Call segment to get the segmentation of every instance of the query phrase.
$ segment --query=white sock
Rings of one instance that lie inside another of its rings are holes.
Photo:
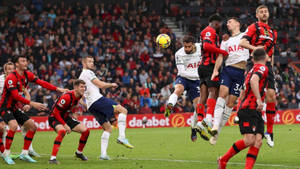
[[[225,105],[224,113],[223,116],[220,127],[226,126],[225,125],[229,118],[233,109],[233,108],[228,107]]]
[[[119,133],[119,137],[117,138],[121,139],[125,139],[125,135],[126,123],[126,119],[127,115],[123,113],[120,113],[118,117],[118,121]]]
[[[28,150],[22,150],[21,154],[26,155],[28,155]]]
[[[174,106],[176,104],[178,97],[174,92],[173,94],[171,94],[167,103],[168,105],[170,103]]]
[[[206,114],[206,117],[205,117],[207,121],[211,123],[212,121],[212,115],[210,114]]]
[[[218,97],[217,100],[214,112],[214,118],[213,127],[214,129],[218,129],[220,125],[222,118],[222,117],[224,110],[225,103],[225,99],[221,98],[223,97]]]
[[[56,159],[56,156],[52,156],[51,155],[50,160],[52,160]]]
[[[194,111],[191,121],[191,126],[192,128],[196,128],[197,123],[198,119],[198,115],[197,115],[196,111]]]
[[[110,133],[106,131],[104,131],[101,137],[101,156],[106,156],[107,154],[107,150],[110,134]]]
[[[31,142],[29,149],[29,151],[34,151],[33,146],[32,148],[32,144]]]
[[[10,155],[10,150],[5,149],[5,151],[3,153],[4,156],[6,156]]]

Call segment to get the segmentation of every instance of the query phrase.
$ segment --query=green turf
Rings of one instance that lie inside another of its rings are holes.
[[[146,129],[127,129],[127,136],[135,148],[131,150],[124,147],[116,143],[118,131],[115,129],[110,138],[108,153],[113,160],[107,161],[98,160],[100,152],[100,139],[102,130],[94,130],[92,131],[84,152],[88,157],[90,161],[84,162],[80,161],[74,158],[74,151],[76,150],[79,138],[79,134],[75,133],[66,136],[63,142],[57,157],[61,164],[59,165],[50,165],[47,163],[51,152],[55,136],[55,132],[38,132],[34,140],[34,147],[36,151],[42,154],[42,158],[36,158],[39,163],[31,164],[16,159],[16,165],[12,166],[6,165],[3,160],[0,160],[0,168],[11,169],[9,168],[19,169],[23,168],[30,169],[86,169],[84,168],[92,169],[96,168],[113,169],[133,169],[137,168],[162,169],[173,169],[177,168],[184,169],[202,169],[217,168],[216,162],[216,158],[226,152],[228,149],[236,140],[241,138],[238,127],[225,127],[222,131],[219,141],[216,146],[212,146],[207,142],[200,139],[195,143],[190,142],[190,128],[168,128]],[[256,169],[273,168],[300,168],[300,125],[277,125],[274,129],[276,133],[275,138],[275,148],[269,148],[266,144],[265,139],[257,161]],[[244,162],[246,149],[233,158],[228,165],[229,169],[237,169],[244,168]],[[20,132],[15,137],[12,148],[12,152],[20,152],[23,142]]]

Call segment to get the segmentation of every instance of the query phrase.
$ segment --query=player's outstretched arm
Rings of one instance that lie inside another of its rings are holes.
[[[207,42],[204,42],[203,47],[204,50],[209,52],[214,53],[222,54],[223,56],[227,56],[228,54],[228,52],[219,48],[218,48],[211,44]]]
[[[251,50],[254,50],[258,48],[250,44],[248,40],[246,38],[242,38],[240,41],[239,45],[244,48]]]
[[[215,64],[212,76],[211,75],[211,80],[215,79],[219,74],[219,70],[223,62],[223,56],[224,55],[220,54],[217,59],[215,63]]]
[[[251,78],[250,82],[251,88],[256,98],[257,105],[257,109],[258,111],[262,111],[263,107],[263,102],[262,104],[261,96],[259,90],[259,82],[260,78],[257,74],[253,74],[253,76]]]
[[[102,89],[111,88],[111,87],[116,88],[119,86],[115,83],[110,83],[104,82],[98,79],[99,78],[94,78],[92,81],[92,83],[96,85],[98,87]]]

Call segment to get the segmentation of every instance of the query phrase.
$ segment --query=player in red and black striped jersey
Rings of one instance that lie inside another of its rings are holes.
[[[220,49],[219,38],[218,31],[219,33],[222,23],[222,19],[219,15],[215,14],[209,18],[209,25],[201,32],[202,50],[201,48],[202,54],[201,53],[202,59],[201,64],[198,68],[198,72],[200,80],[200,92],[201,94],[199,103],[197,106],[197,112],[199,116],[199,120],[202,121],[202,125],[206,127],[211,134],[212,115],[213,115],[216,103],[216,99],[218,95],[219,82],[219,78],[217,77],[211,80],[211,78],[216,60],[219,54],[226,56],[229,54],[224,50]],[[204,117],[205,103],[207,106],[207,114],[205,120]],[[198,126],[199,131],[203,130],[200,122]]]
[[[87,141],[90,132],[88,128],[79,122],[71,116],[72,112],[72,109],[76,107],[81,99],[86,89],[85,81],[81,80],[75,80],[73,86],[74,90],[65,93],[58,98],[52,109],[48,119],[50,126],[57,132],[57,136],[55,139],[53,148],[51,156],[49,162],[51,164],[56,164],[60,163],[56,160],[56,156],[60,147],[60,145],[66,133],[70,134],[71,130],[82,134],[80,138],[78,147],[75,153],[76,157],[86,161],[87,157],[83,155],[82,151]]]
[[[236,141],[227,152],[227,153],[218,159],[219,169],[225,169],[228,161],[235,155],[244,149],[249,148],[246,159],[245,169],[252,169],[254,165],[260,148],[262,144],[262,138],[264,134],[264,123],[261,112],[263,108],[263,103],[265,96],[265,90],[268,84],[268,67],[265,65],[267,61],[268,57],[266,51],[261,48],[254,50],[253,55],[255,63],[253,67],[248,73],[244,84],[245,86],[245,95],[239,109],[238,113],[239,121],[239,125],[240,131],[243,136],[243,139]]]
[[[5,80],[4,87],[0,103],[0,112],[3,119],[9,127],[6,138],[5,146],[5,150],[3,154],[4,161],[9,164],[15,164],[10,155],[10,149],[14,136],[19,124],[27,129],[27,133],[24,139],[24,144],[22,152],[19,157],[22,161],[23,160],[31,162],[37,162],[28,155],[28,150],[34,136],[36,129],[34,122],[23,112],[22,107],[19,107],[16,105],[20,103],[25,105],[29,105],[39,110],[46,110],[47,108],[46,106],[40,103],[34,102],[24,98],[22,96],[29,82],[33,82],[49,90],[54,90],[62,92],[67,91],[64,89],[58,88],[47,82],[36,78],[34,74],[26,70],[28,63],[26,57],[22,56],[18,56],[15,62],[16,70],[7,76]]]
[[[266,101],[267,105],[266,109],[267,121],[267,131],[265,134],[266,139],[269,146],[272,147],[274,146],[273,135],[273,130],[274,118],[276,110],[276,99],[275,82],[275,78],[274,73],[272,68],[273,66],[273,58],[274,48],[276,44],[277,38],[277,31],[271,28],[268,24],[269,14],[268,7],[264,5],[260,5],[256,10],[256,17],[258,18],[258,22],[254,23],[248,27],[244,36],[240,42],[240,46],[252,50],[259,48],[264,48],[268,54],[269,58],[267,65],[269,69],[268,80],[268,88],[266,97],[267,97]],[[248,71],[254,65],[250,59],[248,63]]]

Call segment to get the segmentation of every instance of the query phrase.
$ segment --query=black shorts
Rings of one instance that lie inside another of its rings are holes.
[[[65,120],[64,118],[64,120],[68,126],[72,129],[78,125],[79,124],[81,123],[75,119],[68,116]],[[62,125],[55,117],[51,116],[50,117],[49,115],[48,120],[50,127],[52,127],[55,131],[55,127],[58,125]]]
[[[262,113],[256,110],[250,109],[242,109],[238,111],[239,122],[239,126],[241,134],[262,134],[262,137],[264,134],[264,121],[262,118]]]
[[[5,109],[5,108],[0,110],[2,118],[5,122],[7,125],[8,123],[8,122],[12,120],[16,120],[18,123],[18,124],[22,126],[26,121],[30,119],[30,117],[22,111],[21,111],[17,109],[13,111],[9,109]]]
[[[268,74],[267,81],[268,79],[268,84],[267,88],[270,89],[276,90],[276,85],[275,78],[273,70],[271,63],[272,62],[267,62],[266,66],[268,67]],[[254,64],[253,63],[252,61],[248,61],[247,63],[245,75],[246,76],[251,69],[252,69]]]
[[[207,86],[208,88],[213,87],[219,88],[220,84],[219,83],[219,77],[216,78],[216,81],[212,81],[211,78],[214,68],[214,65],[210,65],[204,66],[205,65],[200,65],[198,68],[198,73],[200,80],[200,87],[203,84]]]

